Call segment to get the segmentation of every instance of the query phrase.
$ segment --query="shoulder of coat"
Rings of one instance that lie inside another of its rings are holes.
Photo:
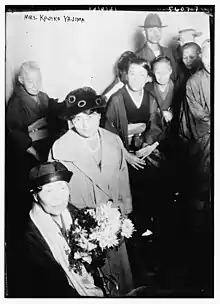
[[[106,137],[108,141],[115,142],[116,144],[121,140],[119,136],[118,135],[111,132],[105,129],[101,128],[100,129],[103,135],[104,136]]]
[[[72,140],[73,132],[72,130],[69,130],[57,140],[55,142],[53,146],[53,149],[59,150],[60,149],[64,150],[68,148],[66,147],[69,147]]]
[[[201,82],[201,78],[203,74],[203,70],[200,70],[198,71],[188,79],[187,84],[187,86],[197,86],[199,82],[200,83]]]

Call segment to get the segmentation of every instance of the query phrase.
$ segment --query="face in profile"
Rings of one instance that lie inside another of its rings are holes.
[[[147,28],[145,29],[146,37],[148,41],[154,44],[158,44],[160,42],[161,38],[162,31],[161,28],[157,27],[152,27],[154,28]]]
[[[42,186],[42,190],[38,193],[38,200],[41,206],[44,210],[47,213],[54,216],[58,216],[59,215],[64,211],[68,204],[70,192],[69,193],[69,188],[68,184],[64,181],[54,181],[56,182],[49,183]]]
[[[89,138],[93,136],[97,133],[99,126],[101,115],[95,111],[93,110],[89,110],[78,114],[72,119],[72,123],[75,129],[80,136],[87,138]]]
[[[41,88],[41,74],[39,70],[37,69],[31,69],[29,70],[24,72],[19,78],[20,83],[21,83],[29,95],[36,96],[39,92]]]
[[[128,70],[127,79],[129,88],[133,91],[138,91],[142,90],[144,86],[148,80],[148,72],[145,68],[140,65],[136,64],[132,63],[134,64],[131,64]]]
[[[208,44],[204,46],[202,50],[201,59],[205,68],[209,74],[210,72],[210,44]]]
[[[188,47],[190,48],[185,48],[183,51],[183,53],[182,60],[187,69],[191,70],[191,69],[195,67],[198,62],[199,58],[199,55],[197,49],[193,47]]]
[[[165,62],[159,62],[154,65],[154,73],[156,80],[159,84],[164,85],[168,84],[172,71],[172,69],[169,63]]]

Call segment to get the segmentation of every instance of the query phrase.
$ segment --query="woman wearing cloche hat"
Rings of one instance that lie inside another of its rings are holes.
[[[70,92],[65,98],[66,107],[61,115],[62,118],[69,121],[71,129],[58,140],[54,144],[49,155],[49,160],[55,160],[62,161],[68,168],[72,172],[74,177],[70,181],[71,204],[80,209],[84,207],[95,207],[103,204],[110,200],[113,200],[112,207],[118,207],[124,215],[129,214],[132,210],[132,206],[127,166],[125,158],[123,145],[120,138],[116,135],[99,127],[101,115],[100,112],[105,108],[105,99],[90,88],[84,87]],[[120,287],[119,293],[122,295],[130,291],[133,287],[131,272],[126,249],[124,241],[117,251],[109,250],[107,261],[103,268],[104,273],[108,274],[114,274],[119,283]]]
[[[70,193],[68,184],[72,176],[72,172],[67,169],[61,162],[46,162],[31,169],[30,174],[30,190],[33,196],[33,206],[30,212],[30,221],[26,232],[22,249],[22,254],[24,261],[22,268],[22,275],[25,275],[27,279],[25,283],[25,290],[21,288],[20,292],[22,297],[66,297],[93,296],[98,297],[103,296],[102,290],[94,285],[93,277],[85,270],[81,276],[73,270],[69,268],[69,262],[67,253],[69,249],[65,236],[73,221],[74,215],[73,206],[69,205],[69,199]]]

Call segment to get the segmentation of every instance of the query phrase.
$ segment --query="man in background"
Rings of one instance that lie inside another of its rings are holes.
[[[170,49],[166,47],[160,45],[160,41],[162,36],[162,28],[167,26],[162,24],[162,22],[160,18],[157,14],[149,13],[151,14],[148,14],[145,20],[144,25],[139,27],[144,29],[146,40],[145,44],[138,50],[136,51],[136,55],[139,57],[144,59],[150,63],[157,57],[160,56],[164,56],[168,57],[171,61],[172,65],[172,73],[171,78],[175,83],[176,77],[176,64],[174,58]]]

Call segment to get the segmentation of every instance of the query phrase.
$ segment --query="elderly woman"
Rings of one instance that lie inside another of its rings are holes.
[[[120,209],[123,215],[128,215],[132,210],[132,206],[127,166],[124,154],[123,144],[118,136],[110,132],[99,127],[101,112],[106,103],[102,96],[98,96],[94,90],[90,88],[81,88],[69,93],[66,97],[66,107],[61,116],[72,124],[72,128],[58,140],[54,144],[49,155],[49,159],[58,160],[65,164],[68,168],[74,174],[74,178],[70,180],[71,203],[78,208],[91,207],[95,208],[111,200],[113,201],[112,206]],[[103,268],[104,273],[108,275],[114,275],[120,286],[119,290],[120,296],[130,291],[133,287],[131,272],[126,249],[125,241],[120,246],[117,251],[109,250],[106,263]]]
[[[59,103],[54,99],[49,97],[45,92],[41,91],[42,83],[42,77],[40,69],[36,62],[30,61],[22,63],[19,72],[17,82],[14,92],[8,103],[6,115],[6,191],[7,225],[6,229],[8,235],[7,242],[13,242],[13,231],[11,231],[17,224],[22,234],[25,227],[28,215],[30,197],[29,199],[28,187],[29,171],[40,162],[46,161],[48,156],[49,150],[53,143],[67,128],[67,124],[58,118],[58,116],[63,107],[63,103]],[[23,202],[22,206],[15,206],[14,201],[14,197],[18,198],[18,195]],[[18,213],[23,219],[16,223],[17,219],[14,215]],[[13,183],[13,192],[10,190]]]
[[[67,254],[69,247],[64,236],[71,224],[74,217],[74,213],[73,206],[68,205],[70,193],[68,183],[73,173],[69,171],[64,165],[58,162],[47,162],[33,168],[30,173],[31,191],[32,191],[34,203],[30,213],[30,217],[28,229],[25,235],[22,253],[24,260],[24,268],[22,265],[22,273],[26,275],[27,279],[22,296],[29,297],[54,297],[103,296],[102,290],[94,285],[94,281],[91,275],[84,269],[81,276],[69,268],[69,262]]]

